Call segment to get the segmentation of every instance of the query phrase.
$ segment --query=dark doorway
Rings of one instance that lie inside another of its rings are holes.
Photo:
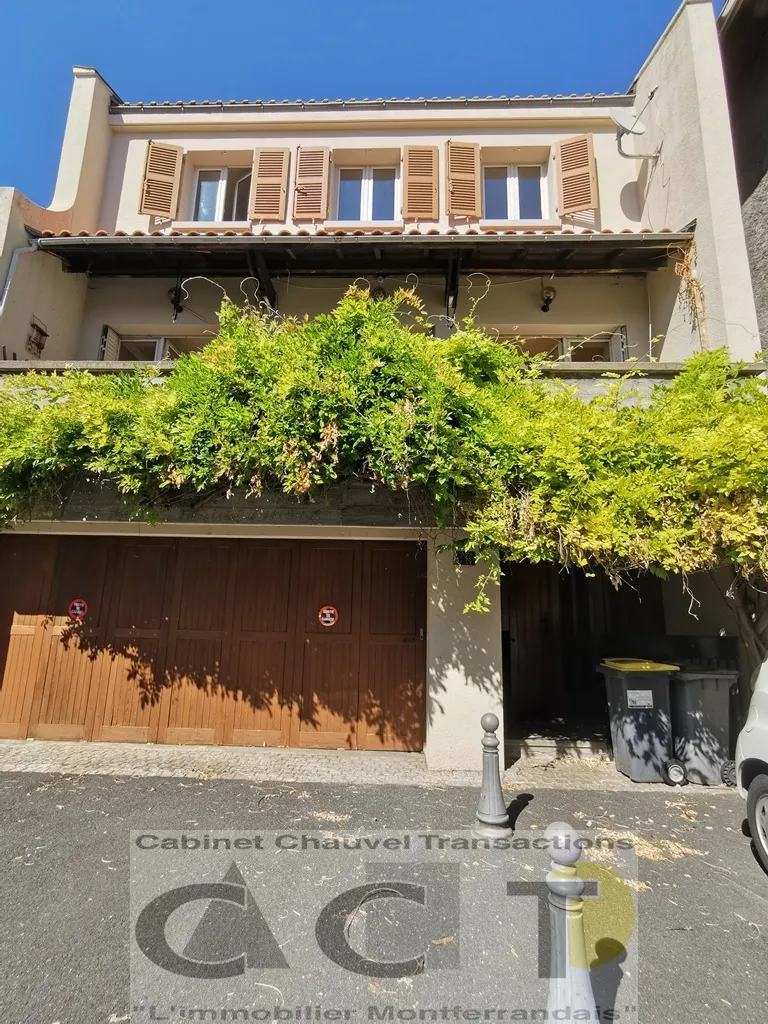
[[[607,750],[608,727],[603,679],[596,671],[597,664],[607,656],[628,656],[639,647],[653,647],[665,631],[661,581],[651,575],[639,575],[616,590],[603,572],[592,576],[546,564],[514,563],[504,566],[501,591],[504,682],[505,731],[513,759],[526,744],[568,751],[576,744],[594,752]]]

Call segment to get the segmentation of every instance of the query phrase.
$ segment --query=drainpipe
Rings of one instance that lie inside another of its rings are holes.
[[[19,259],[23,255],[29,253],[35,253],[38,249],[38,239],[33,239],[25,246],[18,247],[13,250],[2,292],[2,296],[0,296],[0,318],[2,318],[6,301]]]

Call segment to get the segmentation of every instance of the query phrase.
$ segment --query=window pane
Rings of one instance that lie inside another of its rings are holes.
[[[517,169],[518,179],[520,218],[524,220],[542,220],[541,185],[541,173],[539,167],[521,167]]]
[[[487,167],[484,171],[484,218],[494,220],[508,220],[507,185],[507,167]]]
[[[593,341],[576,342],[572,342],[570,347],[571,355],[571,361],[576,362],[587,362],[610,361],[610,343],[607,341]]]
[[[137,360],[142,361],[152,361],[155,359],[156,345],[156,340],[135,340],[128,338],[123,338],[120,347],[118,355],[118,360],[129,361]]]
[[[346,169],[342,168],[339,173],[338,198],[338,220],[360,221],[361,215],[362,171],[358,169]]]
[[[390,221],[395,219],[395,188],[396,172],[394,168],[374,168],[372,173],[373,181],[372,220],[377,221]]]
[[[224,204],[223,221],[244,221],[248,219],[248,201],[250,190],[251,172],[240,168],[229,168]]]
[[[193,219],[203,221],[215,221],[216,207],[220,176],[220,170],[201,170],[198,175],[198,185]]]
[[[528,355],[533,356],[544,356],[549,359],[557,359],[560,351],[560,339],[551,337],[532,337],[521,339],[518,343],[521,350]]]

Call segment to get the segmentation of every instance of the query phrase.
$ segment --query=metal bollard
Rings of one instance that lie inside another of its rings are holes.
[[[512,833],[501,785],[498,748],[499,740],[496,735],[496,731],[499,727],[499,719],[495,714],[487,713],[482,716],[480,723],[484,731],[482,742],[483,751],[482,758],[482,777],[480,797],[476,813],[476,825],[473,831],[475,835],[486,838],[509,837]]]
[[[576,1012],[580,1010],[579,1019],[598,1020],[587,959],[583,915],[585,881],[577,876],[575,865],[581,855],[580,834],[567,823],[557,822],[549,826],[544,834],[549,843],[549,850],[552,861],[551,870],[546,877],[549,893],[551,940],[551,964],[547,1019],[571,1020]]]

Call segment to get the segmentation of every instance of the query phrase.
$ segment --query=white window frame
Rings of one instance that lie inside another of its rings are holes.
[[[192,190],[189,223],[204,224],[214,224],[229,223],[241,225],[249,223],[246,221],[224,221],[223,216],[229,172],[240,172],[244,175],[253,173],[251,168],[245,167],[200,167],[195,170]],[[198,194],[200,172],[218,171],[219,175],[215,213],[215,218],[211,221],[195,220],[195,210]]]
[[[334,179],[335,193],[334,211],[336,223],[387,224],[397,223],[402,204],[400,167],[393,164],[385,165],[357,166],[336,166]],[[378,170],[394,170],[394,204],[392,220],[380,220],[374,221],[372,216],[373,206],[373,173]],[[340,185],[341,173],[347,171],[361,171],[361,201],[360,218],[352,220],[342,220],[339,216]]]
[[[525,163],[517,164],[487,163],[482,168],[483,220],[498,223],[511,222],[525,224],[538,224],[549,220],[548,164]],[[540,177],[541,217],[533,219],[529,218],[524,219],[520,217],[519,183],[518,167],[535,167],[539,169]],[[506,181],[507,195],[507,218],[500,218],[489,216],[485,210],[485,175],[486,169],[505,168],[507,173]]]

